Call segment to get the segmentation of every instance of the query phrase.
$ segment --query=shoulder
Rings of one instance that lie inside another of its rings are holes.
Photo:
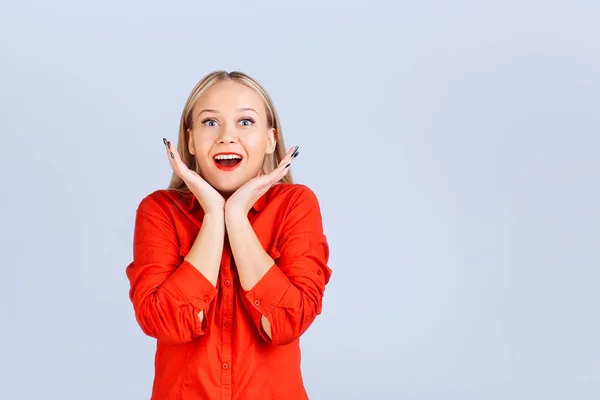
[[[183,208],[189,199],[188,194],[174,190],[158,189],[142,198],[137,208],[137,212],[152,214],[163,212],[167,213],[174,208]]]
[[[307,243],[314,238],[320,241],[323,236],[323,223],[321,210],[317,196],[314,190],[305,185],[299,184],[277,184],[273,190],[276,199],[273,203],[281,219],[277,220],[281,227],[281,235],[288,238],[300,235],[305,237]]]
[[[321,208],[316,194],[314,190],[307,186],[302,184],[279,184],[274,186],[273,190],[268,202],[279,210],[283,211],[284,219],[289,221],[314,219],[315,221],[320,223],[321,217]]]
[[[273,199],[277,198],[283,200],[291,205],[299,204],[312,205],[318,205],[318,199],[316,193],[309,187],[303,184],[294,184],[282,183],[274,186],[270,198]]]

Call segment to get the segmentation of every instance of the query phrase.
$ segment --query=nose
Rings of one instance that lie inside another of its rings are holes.
[[[222,144],[227,143],[236,143],[238,140],[238,138],[234,128],[229,125],[225,125],[221,130],[220,134],[218,138],[218,143]]]

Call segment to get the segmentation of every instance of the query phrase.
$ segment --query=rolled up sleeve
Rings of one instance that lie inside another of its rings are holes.
[[[282,236],[278,248],[271,249],[270,254],[275,263],[255,286],[245,293],[246,299],[259,313],[267,318],[271,327],[271,339],[262,332],[260,318],[254,318],[262,337],[274,344],[284,345],[293,342],[305,332],[322,310],[322,304],[325,288],[330,279],[332,271],[328,266],[329,248],[326,237],[323,232],[321,212],[317,198],[311,190],[302,185],[303,190],[291,206],[284,223]]]
[[[125,270],[130,283],[129,295],[133,304],[136,320],[145,334],[171,344],[181,344],[191,341],[206,332],[206,319],[201,321],[198,314],[207,308],[217,294],[217,290],[203,274],[187,261],[182,261],[177,236],[172,223],[167,214],[156,204],[149,199],[144,199],[137,210],[134,232],[133,260]]]

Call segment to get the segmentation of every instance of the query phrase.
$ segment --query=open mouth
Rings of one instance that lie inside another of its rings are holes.
[[[230,171],[238,167],[242,160],[242,156],[236,153],[220,153],[216,155],[215,154],[214,159],[215,164],[220,170]]]

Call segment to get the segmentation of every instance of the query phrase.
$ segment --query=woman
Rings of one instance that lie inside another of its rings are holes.
[[[261,399],[307,399],[300,368],[299,338],[321,311],[323,293],[332,272],[328,266],[329,249],[323,230],[318,199],[308,187],[293,183],[289,171],[290,164],[299,155],[297,146],[286,152],[278,117],[270,96],[260,84],[244,73],[216,71],[203,78],[192,91],[182,112],[177,148],[165,138],[163,142],[173,174],[168,190],[157,190],[143,199],[137,210],[134,235],[134,258],[126,271],[131,285],[130,296],[138,323],[146,334],[157,339],[152,399]]]

